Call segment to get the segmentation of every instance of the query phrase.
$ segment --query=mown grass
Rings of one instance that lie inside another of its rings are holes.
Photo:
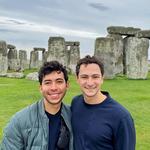
[[[131,113],[134,119],[135,123],[137,139],[136,150],[146,150],[150,149],[150,142],[149,144],[150,138],[150,94],[150,74],[147,80],[128,80],[124,77],[119,77],[115,79],[111,80],[105,80],[102,89],[110,92],[111,96],[127,108]],[[12,115],[16,112],[20,110],[24,107],[40,99],[41,95],[39,91],[39,86],[38,82],[24,79],[22,79],[0,78],[0,141],[2,137],[2,131]],[[70,76],[70,87],[64,99],[65,103],[66,103],[70,104],[72,97],[80,93],[79,87],[76,82],[74,76]]]

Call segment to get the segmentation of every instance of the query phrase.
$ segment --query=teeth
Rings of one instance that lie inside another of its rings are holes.
[[[50,94],[53,96],[57,96],[59,94]]]

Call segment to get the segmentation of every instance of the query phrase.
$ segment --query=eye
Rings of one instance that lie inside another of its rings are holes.
[[[80,76],[81,79],[87,79],[89,77],[87,76]]]
[[[43,80],[42,84],[45,85],[49,85],[53,82],[50,80]]]
[[[52,83],[48,81],[47,81],[43,83],[46,85],[50,85]]]
[[[96,75],[92,77],[95,79],[100,78],[100,76]]]
[[[57,84],[61,84],[64,83],[64,80],[57,80]]]

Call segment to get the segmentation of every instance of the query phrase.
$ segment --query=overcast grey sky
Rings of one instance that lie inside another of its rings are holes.
[[[43,47],[47,49],[48,45],[48,38],[52,36],[60,36],[64,37],[66,41],[80,41],[81,56],[88,54],[93,54],[94,50],[94,43],[96,38],[108,35],[106,30],[108,26],[123,26],[128,27],[130,26],[140,28],[144,30],[150,29],[150,0],[123,0],[125,1],[117,0],[0,0],[0,40],[5,40],[7,43],[15,45],[17,49],[22,49],[31,50],[35,47]]]

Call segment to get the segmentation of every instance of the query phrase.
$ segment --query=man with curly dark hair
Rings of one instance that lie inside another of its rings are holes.
[[[1,146],[1,150],[30,150],[34,149],[43,150],[73,150],[73,138],[71,126],[70,121],[70,108],[62,103],[62,101],[66,93],[68,86],[68,76],[66,68],[61,64],[57,61],[51,61],[46,63],[39,69],[39,75],[40,91],[43,95],[43,99],[39,101],[16,113],[12,118],[5,129],[3,138]]]

